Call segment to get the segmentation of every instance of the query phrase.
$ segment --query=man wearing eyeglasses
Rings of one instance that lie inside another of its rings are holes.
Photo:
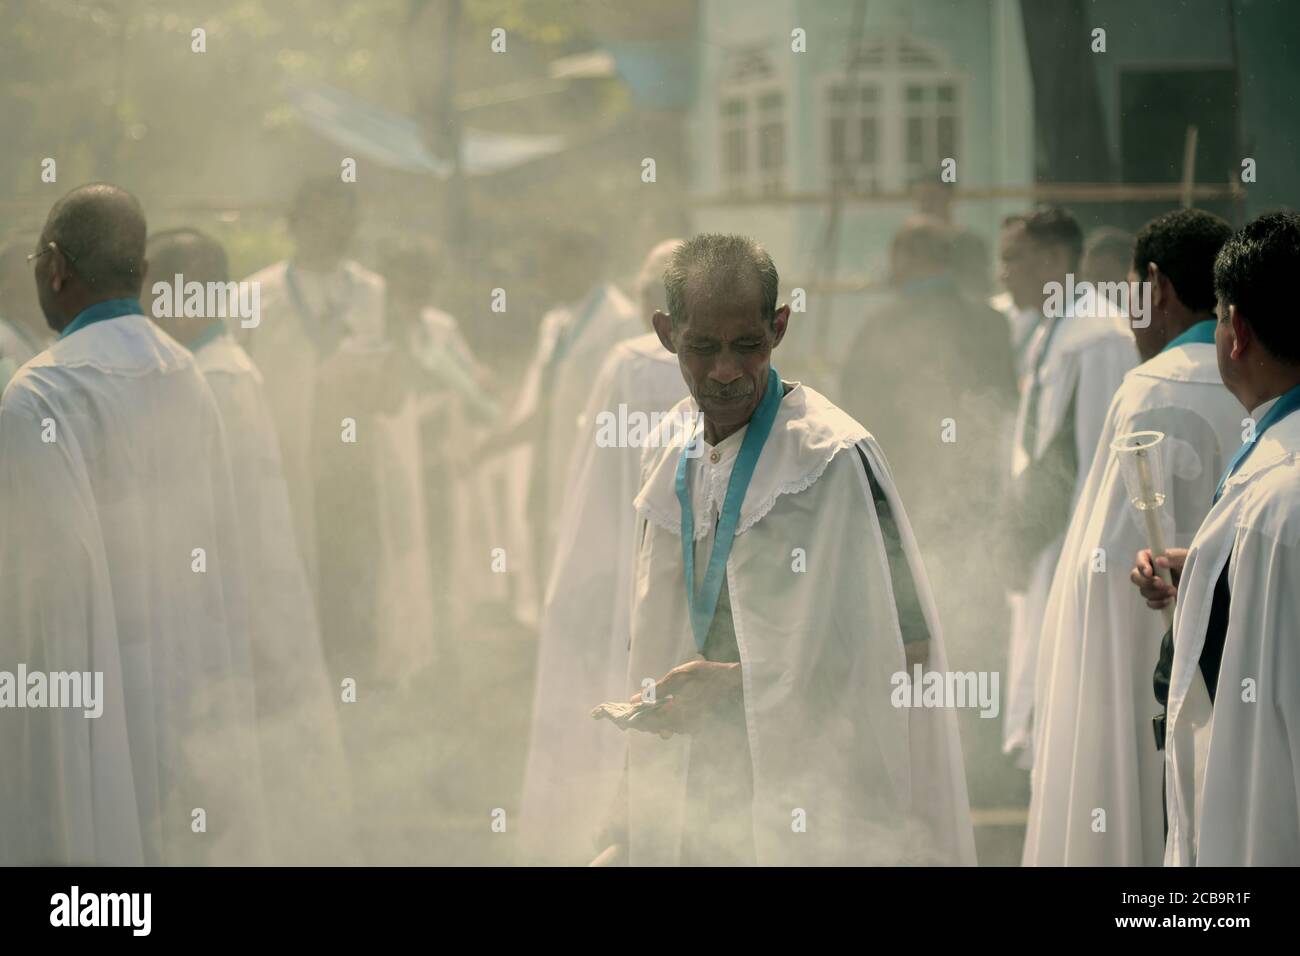
[[[56,341],[17,372],[0,402],[0,674],[27,674],[23,685],[0,697],[0,864],[182,864],[262,861],[266,838],[255,742],[247,628],[228,458],[215,403],[189,352],[142,315],[139,297],[145,271],[146,220],[137,199],[115,186],[97,183],[74,190],[54,205],[32,255],[38,299]],[[99,699],[68,708],[45,691],[75,678]]]

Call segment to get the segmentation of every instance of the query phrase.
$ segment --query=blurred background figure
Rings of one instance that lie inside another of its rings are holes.
[[[557,535],[569,462],[577,437],[581,414],[602,361],[615,344],[644,330],[636,305],[607,278],[606,241],[600,236],[576,226],[551,251],[555,283],[564,303],[550,310],[541,320],[536,347],[503,432],[492,441],[488,454],[501,454],[521,444],[529,445],[527,460],[515,459],[513,498],[518,501],[526,479],[526,519],[518,523],[530,529],[528,568],[539,589],[546,581]]]
[[[390,373],[396,349],[389,338],[383,279],[347,257],[360,219],[356,185],[325,177],[304,181],[287,211],[293,256],[247,278],[260,286],[261,318],[255,327],[242,330],[242,341],[263,375],[265,395],[277,427],[300,545],[317,590],[324,647],[333,677],[402,685],[433,660],[431,587],[422,496],[418,422],[409,404],[410,382]]]
[[[36,243],[36,236],[11,238],[0,245],[0,393],[16,370],[45,347],[50,339],[50,330],[41,313],[27,257]]]
[[[1138,354],[1130,325],[1103,296],[1086,314],[1061,292],[1061,313],[1047,311],[1049,282],[1065,287],[1068,276],[1078,274],[1083,247],[1082,231],[1076,218],[1062,207],[1043,207],[1009,223],[1003,238],[1003,277],[1016,303],[1034,315],[1037,323],[1028,347],[1011,455],[1012,500],[1004,515],[1006,531],[1014,542],[1010,559],[1012,618],[1008,658],[1007,704],[1003,717],[1003,748],[1027,768],[1032,764],[1035,667],[1046,600],[1070,515],[1091,465],[1112,397],[1126,373],[1137,364]]]
[[[214,239],[196,230],[181,228],[152,233],[147,246],[146,310],[158,326],[191,351],[215,398],[225,432],[238,517],[248,608],[259,749],[268,807],[274,862],[283,865],[318,865],[359,861],[353,835],[353,804],[332,689],[322,651],[313,595],[308,585],[295,535],[276,433],[262,391],[261,375],[222,321],[234,314],[171,315],[170,290],[179,275],[183,284],[228,284],[229,273],[225,251]]]
[[[591,709],[604,701],[624,699],[630,694],[627,673],[632,569],[636,546],[634,499],[641,484],[641,457],[652,430],[645,424],[651,413],[666,412],[688,394],[675,357],[663,348],[656,334],[650,331],[617,344],[605,359],[582,414],[567,477],[555,552],[545,596],[538,647],[531,733],[522,797],[524,858],[530,861],[581,863],[592,859],[605,846],[598,838],[623,771],[624,742],[590,717]],[[649,252],[637,277],[635,293],[644,329],[650,330],[653,313],[666,307],[663,273],[681,240],[666,240]],[[630,422],[626,436],[620,433],[618,422]]]
[[[886,454],[899,488],[906,491],[908,512],[939,609],[952,667],[958,670],[999,671],[1005,651],[1000,638],[1007,626],[1005,541],[996,505],[1006,490],[1005,465],[1016,395],[1008,327],[1003,317],[982,300],[965,297],[955,275],[956,230],[933,217],[911,216],[890,243],[890,297],[868,314],[860,334],[847,355],[839,386],[843,407],[873,434]],[[973,802],[983,806],[1000,805],[1009,800],[996,774],[998,745],[997,720],[981,719],[975,711],[962,711],[957,718],[968,753],[982,756],[966,761]]]
[[[1099,285],[1099,294],[1105,294],[1117,310],[1122,310],[1122,305],[1111,286],[1128,281],[1135,239],[1132,233],[1106,225],[1093,230],[1088,234],[1081,264],[1081,278]]]
[[[454,316],[432,305],[444,261],[437,243],[419,236],[385,240],[379,244],[380,270],[386,285],[385,333],[393,352],[387,375],[395,379],[403,399],[393,414],[407,417],[419,435],[422,499],[426,521],[432,605],[441,676],[446,680],[457,674],[456,633],[468,607],[453,597],[475,594],[474,581],[454,558],[470,547],[467,525],[480,520],[489,506],[473,478],[474,448],[498,413],[497,403],[488,390],[492,385],[490,373],[477,361]]]
[[[1053,263],[1042,260],[1041,252],[1033,247],[1024,229],[1024,216],[1018,214],[1004,218],[999,237],[999,278],[1004,290],[989,303],[1004,314],[1009,328],[1018,387],[1022,387],[1029,362],[1030,342],[1042,319],[1043,282],[1052,281],[1055,274]]]
[[[954,277],[960,290],[967,298],[983,303],[989,300],[992,290],[992,275],[988,243],[978,233],[968,229],[958,229],[954,232],[952,247],[952,265]]]

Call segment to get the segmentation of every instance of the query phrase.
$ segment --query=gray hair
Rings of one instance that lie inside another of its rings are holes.
[[[741,235],[709,233],[695,236],[682,243],[673,254],[663,277],[669,313],[675,328],[687,319],[686,286],[692,275],[707,275],[710,288],[715,290],[746,276],[757,278],[761,286],[763,318],[770,323],[774,322],[779,290],[779,276],[770,254],[753,239]]]

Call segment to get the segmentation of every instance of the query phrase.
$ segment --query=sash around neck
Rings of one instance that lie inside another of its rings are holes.
[[[747,426],[741,447],[731,472],[704,578],[698,597],[695,592],[694,555],[694,518],[688,479],[688,448],[682,448],[676,471],[675,488],[681,511],[681,531],[685,581],[690,619],[697,648],[703,651],[720,596],[723,579],[739,521],[741,506],[763,448],[772,429],[784,392],[780,378],[774,367],[770,368],[763,398]]]
[[[772,430],[765,445],[761,466],[756,470],[742,505],[737,535],[743,535],[767,514],[780,496],[800,493],[817,482],[835,455],[870,436],[865,427],[809,385],[795,381],[782,398]],[[698,421],[701,409],[689,395],[668,410],[666,423],[648,437],[642,450],[641,485],[633,503],[636,512],[662,530],[675,536],[681,534],[680,505],[675,486],[676,470],[683,447],[698,433],[681,428],[682,421]],[[701,502],[698,488],[692,496],[696,512],[696,540],[712,530],[713,521],[700,521],[700,508],[720,509],[721,501]],[[727,458],[735,455],[739,449],[727,451],[731,440],[713,448]],[[736,435],[743,442],[743,432]]]
[[[1281,395],[1260,419],[1257,424],[1251,441],[1244,443],[1230,461],[1218,484],[1213,499],[1216,504],[1222,497],[1226,484],[1248,458],[1266,431],[1274,425],[1300,409],[1300,385],[1296,385]]]

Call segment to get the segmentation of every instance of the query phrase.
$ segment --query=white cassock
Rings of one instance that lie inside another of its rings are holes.
[[[544,429],[530,449],[520,451],[511,473],[513,509],[523,520],[516,525],[535,528],[535,544],[542,552],[534,556],[534,565],[548,570],[558,530],[554,516],[559,516],[565,500],[565,481],[579,427],[580,416],[587,403],[594,375],[614,345],[645,331],[636,306],[612,284],[596,285],[577,305],[553,309],[544,316],[539,328],[537,349],[524,377],[511,421],[519,421],[534,413],[542,415],[538,426]],[[544,498],[529,502],[529,488],[545,488]],[[533,542],[525,542],[526,551],[533,551]]]
[[[1157,749],[1151,719],[1159,712],[1151,682],[1166,625],[1163,615],[1149,608],[1127,576],[1137,550],[1150,546],[1144,521],[1130,502],[1117,457],[1108,448],[1114,437],[1137,431],[1159,431],[1167,436],[1159,447],[1165,478],[1163,517],[1166,546],[1186,547],[1206,514],[1220,475],[1240,444],[1242,408],[1221,382],[1213,344],[1195,342],[1169,349],[1129,372],[1113,399],[1087,480],[1077,503],[1056,570],[1044,617],[1037,675],[1032,793],[1023,859],[1024,865],[1159,865],[1164,854],[1163,753]],[[1095,811],[1105,811],[1103,831]]]
[[[617,733],[591,719],[590,710],[601,702],[625,698],[636,515],[632,503],[640,487],[640,458],[648,434],[643,430],[637,443],[621,447],[600,443],[597,434],[609,415],[618,420],[621,406],[631,416],[668,411],[688,393],[677,360],[652,333],[619,343],[607,358],[591,392],[566,485],[568,489],[542,617],[530,747],[525,773],[522,829],[529,859],[584,863],[602,849],[592,844],[611,807],[623,772],[626,747]]]
[[[256,695],[258,736],[276,863],[283,865],[321,865],[357,862],[352,835],[352,802],[343,747],[319,635],[315,608],[295,537],[276,433],[262,394],[261,376],[243,349],[227,334],[198,345],[194,357],[216,400],[226,434],[242,540]]]
[[[0,861],[6,864],[151,865],[265,862],[266,833],[254,722],[254,700],[238,528],[225,441],[216,405],[189,352],[139,314],[92,323],[55,342],[14,376],[0,405],[0,671],[13,672],[18,663],[42,672],[103,672],[103,716],[87,719],[81,709],[0,709]],[[195,832],[194,809],[203,809],[206,832]]]
[[[894,568],[910,576],[930,643],[928,669],[947,671],[939,622],[915,541],[882,452],[862,426],[807,386],[796,384],[783,398],[742,504],[723,593],[743,674],[742,752],[747,745],[752,768],[750,858],[758,864],[975,863],[974,844],[955,716],[952,710],[894,707],[892,675],[907,673],[896,586],[870,482],[876,481],[896,525],[901,549]],[[664,448],[646,449],[644,486],[636,499],[638,520],[628,691],[697,656],[688,616],[678,501],[674,481],[684,439],[680,433]],[[628,732],[628,857],[632,865],[678,864],[689,831],[688,768],[709,769],[690,759],[695,736]],[[703,578],[726,486],[743,438],[744,428],[690,463],[697,577]],[[699,414],[692,398],[673,410],[680,415]]]
[[[1296,641],[1300,619],[1300,415],[1293,413],[1263,432],[1194,537],[1178,590],[1166,749],[1169,828],[1164,864],[1210,866],[1300,865],[1300,646]],[[1231,597],[1213,705],[1200,666],[1215,589],[1226,562]],[[1254,411],[1258,421],[1267,407]]]
[[[1017,479],[1033,464],[1039,463],[1065,427],[1073,430],[1072,448],[1077,470],[1068,506],[1071,513],[1088,475],[1112,398],[1126,373],[1136,366],[1138,357],[1134,339],[1126,318],[1117,314],[1091,318],[1070,315],[1040,324],[1030,343],[1031,362],[1023,382],[1013,441],[1011,474]],[[1009,652],[1009,676],[1003,726],[1003,752],[1021,751],[1018,762],[1027,769],[1031,764],[1034,686],[1038,647],[1047,597],[1066,532],[1064,528],[1032,557],[1025,591],[1011,594],[1012,625]],[[1030,404],[1036,404],[1036,428],[1032,451],[1026,452],[1026,427]],[[1033,387],[1036,367],[1039,385]],[[1053,325],[1060,326],[1050,336]]]
[[[358,423],[357,450],[368,457],[374,480],[379,543],[376,576],[375,667],[380,678],[404,683],[433,658],[433,626],[416,402],[407,396],[394,411],[366,415],[363,407],[350,416]],[[261,324],[241,332],[241,342],[262,374],[264,394],[276,426],[298,540],[313,588],[320,585],[316,502],[316,453],[321,444],[341,442],[342,421],[320,421],[317,416],[319,372],[328,360],[322,361],[286,278],[287,262],[278,262],[246,280],[260,283]],[[341,327],[342,339],[330,358],[371,355],[377,362],[388,346],[385,334],[385,288],[381,277],[348,260],[326,275],[295,270],[305,306],[314,316],[328,312]]]

